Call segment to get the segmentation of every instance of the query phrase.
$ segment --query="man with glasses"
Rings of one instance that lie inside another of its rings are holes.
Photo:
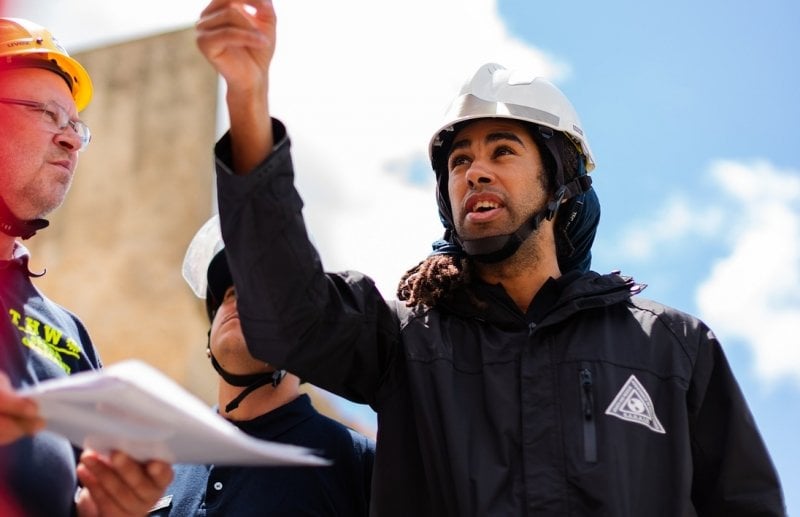
[[[6,318],[0,325],[0,515],[19,516],[120,515],[144,515],[163,492],[173,476],[170,466],[163,462],[138,463],[120,452],[108,456],[85,450],[76,468],[77,453],[66,439],[46,431],[34,401],[15,395],[15,390],[45,380],[101,367],[101,362],[80,319],[43,295],[30,280],[40,275],[28,269],[29,253],[19,239],[27,239],[49,224],[44,217],[62,203],[70,187],[80,151],[85,150],[92,136],[77,114],[90,102],[93,87],[85,69],[70,57],[47,30],[26,20],[0,17],[0,317]],[[78,479],[84,488],[78,492]]]

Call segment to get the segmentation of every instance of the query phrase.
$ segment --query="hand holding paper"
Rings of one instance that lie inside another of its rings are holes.
[[[10,443],[26,435],[31,434],[43,428],[44,423],[39,414],[35,402],[19,395],[13,389],[6,375],[0,370],[0,444]]]
[[[49,380],[19,392],[38,401],[40,412],[47,422],[46,429],[63,435],[78,447],[87,447],[106,454],[113,450],[121,451],[140,461],[158,459],[173,463],[189,463],[227,465],[329,465],[328,461],[315,455],[307,448],[255,439],[244,433],[217,414],[209,407],[159,371],[138,360],[127,360],[97,371],[83,372],[68,377]]]

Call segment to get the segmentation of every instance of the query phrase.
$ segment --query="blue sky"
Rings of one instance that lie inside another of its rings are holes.
[[[702,317],[718,335],[782,477],[790,513],[800,513],[800,452],[795,436],[800,424],[800,275],[800,105],[794,93],[800,81],[796,55],[800,47],[800,5],[789,0],[766,0],[757,4],[741,0],[675,1],[658,5],[627,0],[614,2],[533,2],[529,0],[412,0],[388,5],[372,0],[273,0],[280,20],[271,96],[274,113],[287,123],[294,147],[299,189],[305,200],[308,223],[328,269],[358,269],[372,275],[388,298],[402,272],[422,258],[440,232],[425,153],[429,138],[452,95],[477,66],[488,61],[533,68],[559,85],[579,112],[599,166],[592,174],[604,209],[592,266],[602,272],[618,269],[649,285],[643,295]],[[16,0],[7,9],[48,26],[73,51],[192,24],[206,2],[195,0],[141,0],[130,5],[102,0]],[[370,424],[370,412],[351,410]]]

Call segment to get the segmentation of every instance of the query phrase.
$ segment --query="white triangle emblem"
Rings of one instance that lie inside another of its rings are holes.
[[[650,396],[635,376],[631,375],[606,410],[605,414],[630,422],[642,425],[657,433],[666,434],[665,430],[657,418]]]

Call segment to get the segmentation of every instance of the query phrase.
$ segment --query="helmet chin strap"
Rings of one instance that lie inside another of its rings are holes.
[[[456,235],[455,237],[468,256],[477,261],[484,263],[496,263],[511,257],[531,234],[538,229],[543,220],[551,220],[555,215],[568,190],[566,186],[562,186],[548,203],[546,208],[535,213],[513,233],[476,239],[462,240]]]
[[[479,262],[489,264],[500,262],[512,256],[518,250],[521,245],[539,226],[545,215],[545,211],[540,211],[530,218],[513,233],[483,238],[467,240],[460,240],[460,244],[466,254],[473,259]]]
[[[286,370],[275,370],[271,372],[262,372],[253,374],[241,375],[233,374],[225,370],[218,362],[211,351],[210,346],[207,346],[207,353],[215,370],[228,384],[239,387],[247,388],[225,406],[226,414],[237,408],[245,397],[257,389],[270,383],[274,388],[278,386],[286,374]]]
[[[1,196],[0,198],[0,231],[12,237],[20,237],[23,239],[27,239],[33,236],[37,231],[46,227],[49,225],[49,221],[45,219],[22,220],[16,217],[11,211]]]

